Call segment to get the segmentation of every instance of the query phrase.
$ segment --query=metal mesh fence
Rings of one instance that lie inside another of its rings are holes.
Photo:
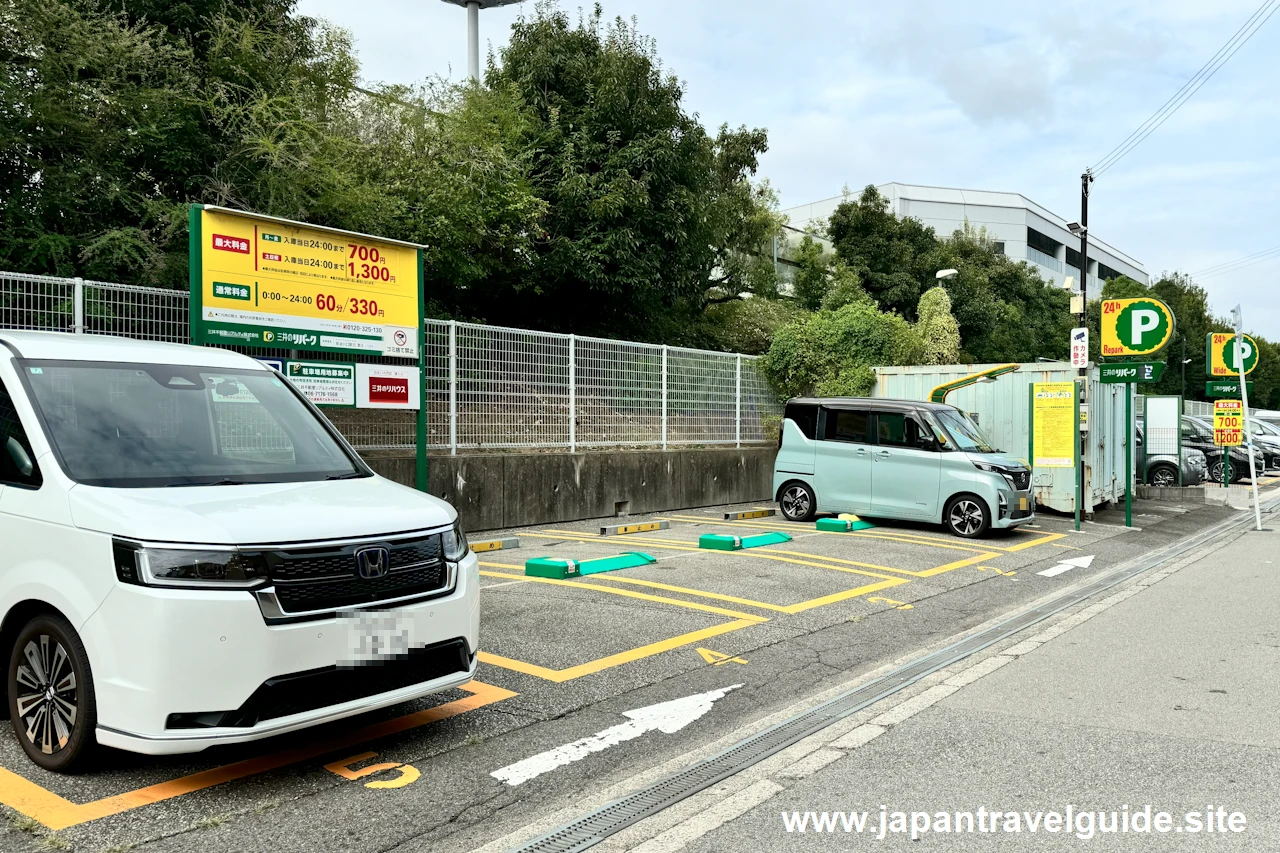
[[[781,419],[781,405],[758,370],[756,357],[427,319],[422,400],[427,409],[428,448],[454,452],[486,449],[656,447],[764,442],[775,440]],[[0,327],[105,334],[184,343],[189,340],[188,294],[183,291],[0,272]],[[326,407],[325,416],[361,451],[413,450],[415,442],[415,415],[413,411]],[[313,361],[351,361],[350,355],[302,352],[291,357]],[[252,356],[281,358],[290,354],[276,350],[236,348]],[[404,364],[404,360],[360,357],[361,361]]]

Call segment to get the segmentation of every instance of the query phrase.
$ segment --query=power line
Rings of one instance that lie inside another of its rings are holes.
[[[1093,167],[1095,176],[1105,172],[1157,129],[1208,81],[1267,21],[1280,7],[1280,0],[1265,0],[1262,4],[1223,46],[1193,76],[1151,116]]]
[[[1280,246],[1213,267],[1191,274],[1192,278],[1207,279],[1230,273],[1234,273],[1257,264],[1280,258]]]

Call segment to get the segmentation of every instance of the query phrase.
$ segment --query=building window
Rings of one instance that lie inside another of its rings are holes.
[[[1066,247],[1066,264],[1078,270],[1081,268],[1081,257],[1080,252],[1070,247]]]
[[[993,242],[993,249],[996,254],[1003,255],[1005,254],[1005,242]]]
[[[1099,262],[1097,266],[1097,277],[1105,282],[1120,277],[1124,274],[1106,265]]]
[[[1062,244],[1043,234],[1035,230],[1027,227],[1027,240],[1028,246],[1051,257],[1056,257],[1058,249]]]

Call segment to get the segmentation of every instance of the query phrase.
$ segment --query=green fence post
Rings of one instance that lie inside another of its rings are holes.
[[[428,493],[429,473],[427,454],[428,434],[427,411],[429,400],[426,387],[426,336],[424,262],[422,249],[418,248],[417,253],[418,287],[420,299],[418,311],[419,327],[419,350],[418,361],[420,393],[420,403],[416,416],[416,489]]]
[[[1083,500],[1083,483],[1082,454],[1081,450],[1082,434],[1080,428],[1080,404],[1081,384],[1077,381],[1074,395],[1074,418],[1073,422],[1074,438],[1073,442],[1074,454],[1074,468],[1076,480],[1074,515],[1074,527],[1077,532],[1081,529],[1082,506]]]

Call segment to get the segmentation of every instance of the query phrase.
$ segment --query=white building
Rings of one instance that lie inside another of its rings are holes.
[[[967,221],[976,229],[984,228],[998,250],[1012,259],[1029,261],[1055,286],[1062,286],[1065,276],[1073,276],[1078,284],[1080,277],[1079,239],[1067,229],[1067,221],[1020,194],[914,185],[893,182],[876,187],[888,199],[891,210],[899,217],[914,217],[935,230],[939,237],[948,238]],[[1144,284],[1149,283],[1148,274],[1139,262],[1098,239],[1090,230],[1088,249],[1088,294],[1091,299],[1099,296],[1104,280],[1123,274]],[[813,220],[826,221],[846,197],[839,196],[783,210],[793,226],[804,228]]]

